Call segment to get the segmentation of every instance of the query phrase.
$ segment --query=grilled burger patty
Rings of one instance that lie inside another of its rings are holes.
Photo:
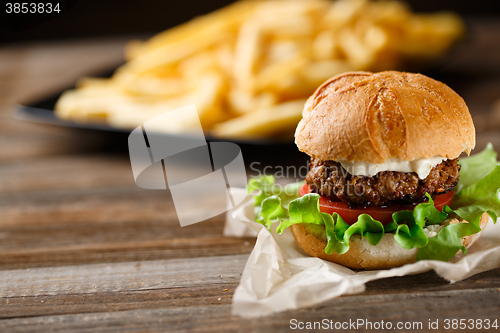
[[[408,205],[423,202],[426,192],[432,195],[446,193],[453,189],[458,183],[460,166],[457,159],[446,160],[435,166],[425,179],[420,179],[415,172],[408,172],[382,171],[372,177],[364,176],[353,176],[336,161],[323,161],[312,158],[309,165],[310,169],[305,181],[310,186],[311,192],[320,194],[334,201],[348,202],[351,207],[370,206]]]

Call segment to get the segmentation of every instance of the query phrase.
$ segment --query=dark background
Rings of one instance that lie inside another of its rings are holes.
[[[0,43],[9,43],[33,40],[62,39],[140,33],[155,33],[189,20],[195,16],[204,14],[229,4],[232,0],[177,0],[173,1],[151,0],[62,0],[56,1],[46,0],[42,2],[59,2],[63,12],[58,15],[26,14],[5,14],[5,3],[23,0],[2,0],[0,14]],[[500,0],[467,0],[463,1],[449,0],[412,0],[407,2],[414,11],[421,12],[452,10],[464,15],[489,16],[500,14]]]

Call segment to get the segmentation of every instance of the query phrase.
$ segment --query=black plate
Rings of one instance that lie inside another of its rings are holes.
[[[121,136],[125,133],[130,133],[132,129],[126,129],[114,127],[104,124],[81,123],[63,120],[56,117],[54,110],[56,104],[59,98],[66,89],[59,93],[28,105],[16,105],[13,115],[14,118],[18,120],[74,128],[112,133],[116,133]],[[207,141],[228,141],[240,144],[249,145],[276,145],[291,144],[294,140],[263,139],[247,140],[218,138],[206,134],[205,136]],[[189,136],[188,135],[176,134],[164,134],[168,136],[181,137]],[[111,75],[103,75],[102,77],[108,77]],[[74,89],[74,87],[68,87],[68,89]]]
[[[16,109],[13,115],[15,119],[43,124],[53,125],[67,127],[75,129],[75,134],[84,140],[90,136],[99,136],[107,143],[100,149],[122,152],[128,152],[128,135],[132,130],[115,128],[106,125],[90,124],[82,124],[74,122],[61,120],[55,116],[53,109],[60,95],[60,94],[35,103],[31,105],[17,105]],[[297,166],[307,165],[308,156],[300,152],[295,145],[292,140],[282,141],[260,140],[250,141],[221,139],[206,136],[206,141],[228,141],[236,143],[241,147],[245,162],[249,165],[253,162],[259,162],[254,168],[261,169],[267,167],[298,165]],[[182,135],[164,135],[168,136],[181,137]]]
[[[105,124],[88,124],[62,120],[55,116],[54,107],[62,93],[68,89],[59,93],[48,97],[44,99],[28,105],[17,105],[13,114],[13,117],[18,120],[69,128],[73,128],[76,136],[81,137],[83,141],[90,137],[94,138],[98,137],[105,143],[98,148],[105,151],[128,152],[128,135],[132,130],[112,127]],[[270,139],[262,140],[241,140],[217,138],[207,135],[205,137],[207,141],[218,141],[233,142],[239,145],[242,151],[245,162],[249,165],[253,162],[258,162],[257,169],[261,169],[264,166],[274,166],[295,165],[300,166],[307,165],[308,156],[298,150],[292,139],[286,140],[274,140]],[[164,134],[161,135],[170,136],[178,138],[183,137],[188,137],[188,135]],[[75,87],[68,87],[69,90]]]

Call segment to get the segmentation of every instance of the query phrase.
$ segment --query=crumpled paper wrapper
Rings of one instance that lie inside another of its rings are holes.
[[[388,270],[364,271],[356,271],[334,263],[311,257],[303,252],[296,243],[290,230],[286,229],[280,236],[275,231],[271,232],[259,224],[254,222],[253,203],[250,196],[241,205],[228,212],[224,232],[224,236],[250,236],[258,234],[256,244],[246,264],[238,287],[233,297],[232,314],[244,317],[254,317],[268,315],[277,312],[311,306],[342,295],[360,293],[364,291],[366,282],[384,278],[421,273],[432,269],[440,276],[453,283],[485,271],[500,267],[500,223],[494,225],[491,220],[480,238],[469,249],[467,256],[463,256],[455,262],[444,262],[427,260]]]

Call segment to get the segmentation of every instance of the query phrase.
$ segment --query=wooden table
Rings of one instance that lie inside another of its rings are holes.
[[[139,189],[134,183],[127,152],[111,150],[101,136],[84,136],[74,130],[20,122],[10,118],[14,103],[36,99],[70,85],[81,75],[112,67],[120,63],[125,38],[70,42],[36,43],[1,47],[0,56],[0,332],[43,331],[175,331],[289,331],[291,318],[303,321],[365,319],[373,320],[422,322],[425,328],[429,320],[441,320],[456,318],[479,318],[500,319],[500,269],[479,274],[459,283],[449,284],[432,272],[399,278],[392,278],[369,283],[364,293],[335,299],[313,307],[256,319],[244,319],[230,315],[232,297],[255,239],[222,237],[224,215],[184,228],[179,227],[169,192]],[[478,149],[491,140],[500,150],[500,108],[492,103],[500,96],[500,24],[494,20],[471,20],[471,34],[446,62],[430,74],[447,82],[463,96],[469,105],[478,129]],[[303,157],[293,155],[296,163],[305,161]]]

